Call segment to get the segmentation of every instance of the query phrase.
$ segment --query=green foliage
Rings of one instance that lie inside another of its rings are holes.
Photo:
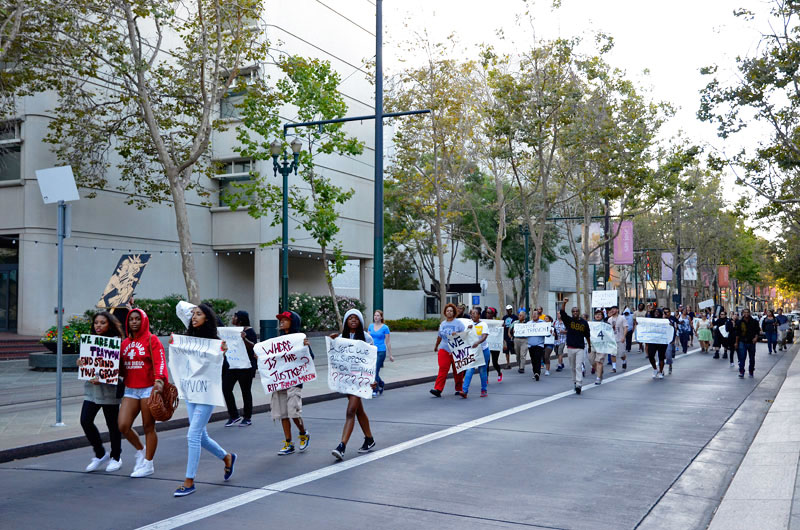
[[[386,320],[386,323],[392,332],[402,331],[433,331],[438,330],[441,320],[436,318],[418,319],[405,317],[397,320]]]
[[[186,301],[186,295],[171,294],[162,298],[156,299],[136,298],[136,307],[141,309],[148,315],[151,333],[161,336],[185,332],[186,328],[176,314],[176,307],[179,301]],[[201,302],[211,306],[225,325],[229,325],[232,315],[231,311],[237,306],[234,301],[227,299],[206,299]],[[94,310],[89,310],[86,314],[93,314]]]
[[[64,344],[74,344],[76,345],[80,343],[80,336],[86,334],[91,334],[91,321],[85,316],[72,316],[63,327],[62,334],[62,339]],[[40,340],[41,343],[52,342],[57,342],[57,326],[52,326],[45,332]]]
[[[333,304],[330,296],[313,296],[306,293],[289,293],[289,308],[300,315],[302,319],[302,326],[304,331],[335,331],[339,330]],[[355,308],[363,313],[366,309],[365,305],[357,298],[337,296],[337,302],[340,314],[344,314],[347,310]]]

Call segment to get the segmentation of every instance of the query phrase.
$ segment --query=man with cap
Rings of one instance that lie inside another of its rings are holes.
[[[506,369],[510,369],[510,355],[513,350],[514,352],[514,344],[513,339],[510,334],[510,330],[514,322],[519,319],[513,312],[513,306],[509,304],[506,307],[506,314],[503,320],[503,328],[504,350],[506,353]]]

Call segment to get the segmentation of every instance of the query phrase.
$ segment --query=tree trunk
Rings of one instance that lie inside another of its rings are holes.
[[[330,272],[326,246],[321,245],[321,258],[325,268],[325,273],[326,281],[331,299],[333,304],[337,325],[339,330],[343,329],[342,317],[339,310],[334,286],[332,281],[333,277]]]
[[[193,253],[193,248],[187,209],[185,199],[185,189],[180,185],[178,176],[167,174],[173,199],[175,213],[177,233],[178,237],[181,255],[181,264],[187,292],[188,301],[194,304],[198,304],[201,302]]]
[[[589,232],[591,217],[591,213],[585,209],[584,212],[584,217],[582,241],[583,253],[583,259],[581,265],[583,280],[583,300],[582,302],[583,308],[590,308],[591,300],[591,291],[593,287],[589,277],[589,272],[590,250]],[[579,307],[581,304],[579,301]]]

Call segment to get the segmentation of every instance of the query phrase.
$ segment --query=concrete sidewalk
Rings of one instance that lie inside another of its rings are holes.
[[[800,355],[797,355],[788,369],[785,380],[726,492],[708,528],[712,530],[748,530],[756,528],[760,530],[781,529],[800,529],[800,485],[798,467],[800,460]]]
[[[56,417],[56,402],[55,398],[56,376],[55,372],[37,372],[28,369],[27,360],[0,361],[0,461],[87,445],[79,421],[83,398],[84,382],[77,380],[77,372],[62,373],[62,421],[67,425],[54,428]],[[407,384],[417,384],[434,378],[438,368],[436,355],[433,351],[437,332],[393,332],[391,336],[392,352],[396,362],[386,361],[381,373],[389,388]],[[303,385],[304,402],[309,403],[334,397],[327,385],[327,362],[324,337],[310,338],[315,357],[317,380]],[[254,412],[264,412],[270,404],[257,376],[252,387]],[[157,424],[159,431],[188,425],[186,406],[182,401],[170,422]],[[227,418],[227,413],[223,407],[217,407],[212,422]],[[100,413],[95,422],[105,440],[107,429]],[[238,407],[243,406],[238,384],[234,390]],[[52,442],[66,442],[58,445]]]

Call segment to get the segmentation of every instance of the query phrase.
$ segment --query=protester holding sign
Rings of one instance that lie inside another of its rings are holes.
[[[124,382],[125,387],[118,420],[119,430],[136,449],[136,463],[131,477],[138,478],[148,476],[154,473],[153,459],[156,451],[158,440],[155,428],[155,420],[150,413],[149,404],[150,395],[161,391],[168,380],[167,364],[163,346],[156,336],[149,332],[149,319],[143,310],[135,308],[128,313],[126,321],[126,337],[121,346],[121,355],[120,375]],[[147,446],[142,445],[138,435],[132,428],[132,424],[141,411],[142,425]]]
[[[509,328],[509,332],[512,346],[517,358],[518,369],[518,373],[524,373],[526,358],[528,354],[527,337],[524,335],[517,335],[515,329],[519,324],[521,326],[528,323],[528,318],[527,313],[523,308],[519,312],[517,319],[512,322]]]
[[[531,335],[527,337],[527,347],[531,360],[533,374],[533,378],[536,382],[540,380],[542,361],[544,351],[545,335]],[[531,312],[530,318],[531,322],[536,323],[539,319],[539,311],[534,308]],[[550,327],[551,331],[552,334],[552,327]]]
[[[231,478],[234,472],[237,455],[226,451],[208,435],[207,426],[215,405],[213,398],[202,397],[199,392],[195,395],[183,395],[186,404],[189,418],[189,428],[187,434],[188,455],[185,479],[182,485],[175,490],[174,497],[180,497],[190,495],[196,491],[194,481],[199,463],[201,447],[205,449],[224,462],[224,470],[223,477],[226,482]],[[193,309],[190,324],[186,331],[186,336],[207,339],[214,339],[219,340],[216,323],[217,317],[212,308],[205,304],[201,304]],[[214,359],[200,351],[197,356],[203,363],[214,363]],[[222,362],[217,365],[219,371],[211,376],[217,378],[221,387],[221,375]],[[228,348],[223,340],[220,346],[223,353]],[[178,381],[179,390],[183,388],[184,381]]]
[[[593,365],[596,376],[595,385],[601,385],[603,378],[604,363],[606,355],[617,352],[617,345],[616,340],[612,326],[604,321],[604,315],[602,309],[597,308],[594,312],[594,322],[591,323],[590,330],[595,347],[589,355],[590,360]],[[603,324],[597,327],[596,323]]]
[[[380,371],[383,366],[388,352],[390,362],[395,362],[391,353],[390,336],[390,330],[384,321],[383,311],[377,309],[373,315],[373,322],[369,326],[368,331],[373,339],[378,351],[378,360],[375,379],[377,383],[377,387],[373,393],[373,397],[376,397],[384,392],[385,383],[380,377]]]
[[[363,405],[361,397],[353,395],[348,395],[348,402],[344,427],[340,444],[332,451],[332,455],[339,461],[343,460],[347,444],[354,428],[356,417],[365,437],[364,442],[358,450],[359,453],[367,453],[376,445],[370,429],[369,420]],[[348,339],[365,342],[370,345],[375,345],[371,335],[365,332],[363,315],[356,309],[349,309],[344,316],[344,325],[341,336]],[[335,340],[341,334],[335,333],[329,337]],[[453,307],[453,315],[455,315],[455,307]]]
[[[550,360],[551,354],[555,346],[556,332],[553,325],[550,329],[550,334],[544,337],[544,342],[543,359],[545,367],[544,376],[550,376]],[[553,324],[553,319],[548,315],[543,315],[544,321]]]
[[[119,382],[115,384],[99,383],[99,375],[94,375],[92,379],[86,381],[84,385],[84,400],[81,411],[80,424],[95,454],[84,471],[89,472],[94,471],[107,461],[106,472],[115,472],[121,468],[121,435],[118,424],[120,401],[117,391],[122,389]],[[104,311],[94,315],[92,323],[92,332],[97,336],[116,339],[109,346],[116,344],[117,364],[119,360],[119,345],[123,334],[120,322],[108,312]],[[102,408],[109,434],[111,450],[110,455],[104,449],[99,431],[94,423],[97,414]],[[77,362],[79,370],[88,368],[88,360],[81,355]]]
[[[626,318],[619,314],[619,308],[615,304],[609,311],[610,315],[606,321],[611,325],[618,345],[617,350],[613,353],[611,358],[612,362],[612,372],[616,373],[617,369],[617,354],[622,358],[622,370],[627,370],[627,353],[626,338],[629,330]]]
[[[462,398],[467,398],[469,387],[473,376],[476,370],[479,372],[481,384],[481,397],[486,397],[488,394],[488,367],[490,355],[489,347],[487,342],[488,336],[487,326],[480,319],[480,308],[476,306],[470,311],[470,315],[472,322],[472,326],[476,334],[478,340],[470,346],[474,349],[480,348],[484,359],[484,364],[477,368],[473,368],[466,370],[463,384]]]
[[[456,319],[457,310],[454,304],[450,303],[445,305],[443,313],[445,320],[440,323],[438,334],[434,349],[437,353],[439,370],[435,382],[434,388],[429,392],[436,397],[440,397],[444,388],[448,372],[452,370],[454,375],[455,391],[455,395],[460,395],[462,389],[464,374],[457,371],[451,353],[447,338],[453,334],[462,332],[466,329],[463,323]]]
[[[664,375],[663,371],[665,364],[668,344],[674,340],[674,329],[669,320],[665,318],[662,310],[657,308],[652,311],[653,317],[640,319],[637,326],[637,334],[645,343],[649,361],[653,370],[653,379],[663,379]],[[658,366],[656,366],[656,356],[658,356]]]
[[[578,368],[579,356],[581,364],[583,361],[583,353],[588,343],[588,351],[592,352],[590,330],[588,322],[580,317],[580,312],[578,307],[572,307],[571,312],[571,316],[566,313],[564,309],[569,300],[565,298],[562,303],[559,314],[567,329],[566,342],[566,350],[568,359],[571,365],[572,375],[572,379],[575,393],[580,395],[582,387],[583,370]],[[582,373],[579,378],[577,373]]]
[[[231,341],[225,341],[229,346],[223,365],[222,377],[223,393],[230,420],[226,422],[225,427],[230,427],[238,423],[242,427],[250,426],[253,408],[252,391],[252,382],[257,369],[257,363],[253,348],[258,339],[256,333],[250,325],[249,315],[247,311],[240,310],[235,313],[232,320],[232,326],[243,328],[239,335],[249,363],[249,367],[231,367],[229,363]],[[243,402],[243,414],[240,417],[233,391],[237,381],[241,390]]]
[[[727,312],[723,309],[719,313],[718,318],[713,323],[715,353],[714,358],[719,359],[720,348],[724,349],[722,358],[727,360],[729,353],[731,357],[731,364],[733,363],[734,347],[733,349],[734,335],[734,325],[732,320],[727,317]]]
[[[557,358],[557,366],[556,371],[560,372],[565,368],[564,361],[563,363],[566,344],[567,329],[560,315],[560,311],[556,311],[556,320],[554,323],[554,330],[556,334],[555,347]]]

